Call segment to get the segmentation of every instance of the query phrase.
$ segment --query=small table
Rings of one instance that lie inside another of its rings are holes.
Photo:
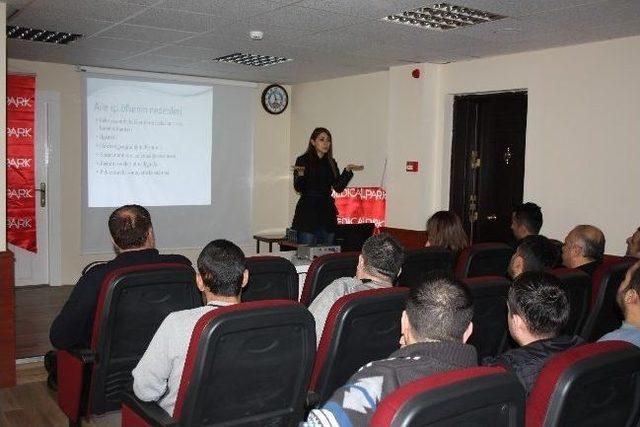
[[[259,254],[260,252],[260,242],[264,242],[269,244],[269,252],[272,252],[273,243],[279,243],[285,240],[285,236],[281,234],[257,234],[252,236],[256,241],[256,253]]]

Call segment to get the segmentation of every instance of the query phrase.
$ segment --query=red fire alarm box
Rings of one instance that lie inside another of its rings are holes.
[[[406,172],[416,172],[418,171],[419,165],[418,161],[407,161],[406,164]]]

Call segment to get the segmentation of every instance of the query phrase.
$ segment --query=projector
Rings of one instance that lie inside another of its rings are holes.
[[[320,256],[333,253],[339,253],[342,247],[334,245],[320,246],[314,246],[302,245],[297,247],[297,257],[304,259],[312,260]]]

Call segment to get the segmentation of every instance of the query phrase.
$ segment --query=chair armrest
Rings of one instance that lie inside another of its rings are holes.
[[[122,402],[122,427],[141,427],[145,426],[164,427],[177,427],[178,423],[165,411],[155,402],[144,402],[136,398],[134,394],[130,392],[123,394]]]
[[[320,394],[315,391],[311,390],[308,390],[307,393],[305,405],[306,405],[307,410],[313,409],[317,407],[321,402],[320,401]]]
[[[95,358],[94,353],[88,349],[76,349],[72,350],[61,350],[57,352],[58,404],[61,409],[72,423],[77,423],[82,415],[86,411],[90,381],[90,374]]]

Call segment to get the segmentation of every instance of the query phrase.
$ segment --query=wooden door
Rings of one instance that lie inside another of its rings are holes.
[[[497,94],[455,96],[454,109],[450,198],[450,208],[461,216],[466,230],[474,243],[493,241],[509,242],[513,240],[510,229],[511,213],[516,204],[522,203],[523,192],[527,103],[527,92],[495,93]]]

